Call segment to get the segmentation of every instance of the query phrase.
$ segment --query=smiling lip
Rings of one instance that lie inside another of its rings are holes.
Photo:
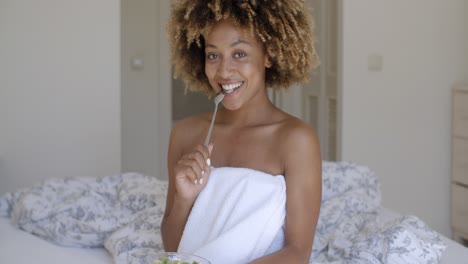
[[[228,84],[221,84],[221,87],[223,91],[225,94],[229,94],[233,92],[237,89],[241,87],[244,83],[245,82],[241,81],[239,82]]]

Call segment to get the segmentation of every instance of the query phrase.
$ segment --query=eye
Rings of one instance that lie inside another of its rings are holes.
[[[214,60],[220,57],[218,55],[213,53],[209,53],[208,55],[207,53],[207,59],[210,60]]]
[[[242,58],[246,56],[247,54],[244,52],[236,52],[234,55],[235,58]]]

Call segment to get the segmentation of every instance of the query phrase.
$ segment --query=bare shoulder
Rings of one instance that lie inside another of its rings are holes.
[[[281,135],[281,141],[285,144],[282,144],[286,150],[291,149],[296,149],[301,146],[308,147],[319,147],[319,143],[317,135],[315,129],[308,124],[301,120],[295,117],[290,116],[290,117],[286,119],[281,128],[280,137]]]
[[[291,171],[291,167],[307,167],[313,164],[321,163],[320,146],[317,134],[314,128],[300,119],[291,116],[284,121],[281,127],[279,136],[280,148],[283,158],[282,157],[285,171]]]
[[[202,129],[204,124],[204,123],[209,122],[209,115],[207,114],[199,114],[201,115],[196,115],[188,117],[177,122],[173,129],[173,131],[183,131],[187,129],[194,129],[196,130],[198,128]]]

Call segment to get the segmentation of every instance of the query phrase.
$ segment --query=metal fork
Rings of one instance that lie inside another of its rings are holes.
[[[204,144],[207,148],[210,141],[212,131],[216,115],[218,107],[218,104],[223,100],[225,95],[223,93],[219,93],[214,99],[215,107],[211,122]]]

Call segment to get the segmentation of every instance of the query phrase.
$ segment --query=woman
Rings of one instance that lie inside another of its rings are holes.
[[[321,200],[321,160],[318,140],[314,130],[302,121],[278,109],[268,98],[266,88],[286,88],[297,82],[305,81],[318,61],[313,45],[314,41],[310,19],[304,10],[303,1],[281,1],[187,0],[174,2],[168,29],[176,73],[181,74],[190,90],[203,92],[209,95],[224,93],[223,108],[218,112],[209,146],[203,145],[213,113],[190,117],[178,123],[172,130],[168,154],[169,185],[166,208],[161,228],[165,251],[177,251],[194,203],[209,181],[212,170],[219,167],[248,168],[272,175],[284,175],[286,187],[286,217],[284,225],[284,239],[281,249],[251,261],[251,263],[308,263],[310,257]]]

